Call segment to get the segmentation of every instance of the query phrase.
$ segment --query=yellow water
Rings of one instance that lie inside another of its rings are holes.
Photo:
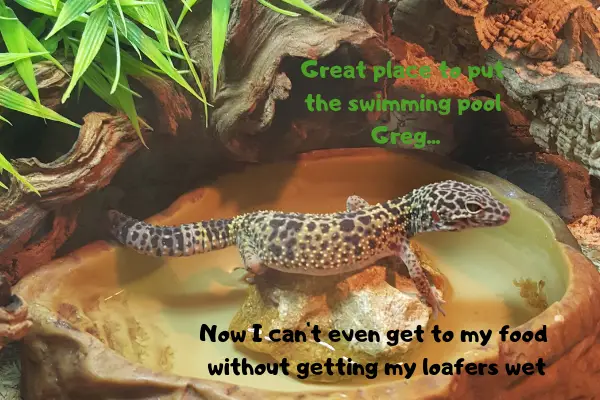
[[[101,298],[100,312],[89,311],[88,316],[103,318],[107,311],[119,314],[123,297],[127,297],[129,310],[143,326],[159,326],[173,350],[172,372],[179,375],[219,380],[254,387],[294,391],[317,387],[331,389],[361,383],[361,380],[342,385],[320,385],[307,383],[285,376],[209,376],[207,363],[218,363],[228,358],[248,356],[253,363],[272,361],[240,353],[231,343],[200,342],[198,335],[201,324],[217,325],[220,330],[227,330],[231,320],[244,300],[245,284],[240,279],[242,271],[230,272],[242,263],[235,248],[186,258],[154,259],[123,249],[101,255],[61,283],[72,287],[71,292],[81,298]],[[525,304],[512,280],[526,278],[545,281],[549,304],[561,299],[567,285],[566,258],[555,241],[552,231],[542,218],[519,202],[496,193],[512,209],[512,220],[501,228],[488,228],[455,233],[431,233],[419,237],[418,241],[435,265],[447,278],[451,288],[445,308],[448,317],[440,317],[425,330],[437,323],[442,330],[497,330],[504,325],[517,326],[538,313]],[[378,157],[335,158],[280,167],[259,167],[221,179],[197,201],[184,203],[167,222],[172,224],[214,217],[229,216],[242,211],[271,208],[309,212],[325,212],[343,209],[347,195],[359,194],[372,203],[403,194],[414,187],[436,180],[453,178],[450,172],[400,157]],[[478,344],[461,343],[458,337],[448,343],[436,343],[426,334],[426,341],[410,361],[419,364],[425,356],[432,362],[455,361]],[[376,383],[386,379],[405,379],[381,376],[368,383]]]

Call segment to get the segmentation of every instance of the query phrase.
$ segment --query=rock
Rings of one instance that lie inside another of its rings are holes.
[[[511,182],[530,194],[537,197],[553,209],[565,222],[569,223],[583,216],[592,212],[592,205],[590,176],[586,169],[578,163],[569,161],[557,155],[538,153],[516,154],[493,156],[478,164],[477,168],[485,170],[501,177]]]
[[[414,340],[391,346],[387,344],[386,333],[391,330],[409,330],[414,332],[419,325],[425,329],[431,313],[430,308],[420,300],[412,280],[399,272],[407,269],[403,267],[375,265],[357,273],[323,277],[307,277],[268,271],[263,278],[257,278],[256,285],[251,286],[248,297],[230,324],[230,329],[239,331],[251,329],[253,324],[260,324],[263,339],[272,329],[304,331],[308,340],[304,342],[287,343],[264,340],[260,342],[246,341],[240,344],[249,350],[268,354],[276,359],[287,358],[294,373],[298,373],[298,363],[307,361],[325,363],[329,357],[335,362],[340,358],[348,358],[362,364],[385,361],[397,363],[405,360],[406,356],[420,343]],[[329,340],[328,335],[332,330],[345,331],[356,330],[377,331],[381,340],[369,341],[346,340],[342,335],[339,342]],[[443,279],[423,253],[419,252],[420,257],[437,288],[443,287]],[[339,375],[311,375],[307,379],[319,381],[339,381],[348,377]],[[318,324],[320,343],[314,342],[311,330]]]
[[[28,318],[28,305],[21,297],[11,293],[11,288],[6,279],[0,273],[0,350],[5,346],[11,342],[21,340],[30,330],[32,323]]]
[[[576,221],[568,225],[569,229],[580,245],[585,256],[592,261],[600,272],[600,217],[593,215],[585,215]]]

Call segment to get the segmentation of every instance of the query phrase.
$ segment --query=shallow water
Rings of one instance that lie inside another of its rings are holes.
[[[341,385],[305,383],[287,376],[209,376],[207,363],[220,363],[226,358],[247,357],[253,362],[273,362],[267,358],[241,353],[230,343],[201,342],[198,337],[201,324],[215,325],[226,331],[232,318],[245,298],[245,284],[240,279],[243,271],[230,272],[242,263],[235,248],[185,258],[149,258],[124,249],[100,254],[60,283],[69,292],[82,299],[81,304],[94,304],[98,307],[83,307],[91,319],[129,327],[112,333],[114,350],[153,369],[165,368],[178,375],[219,380],[247,386],[290,391],[306,390],[310,388],[332,389],[366,382],[365,378]],[[511,208],[512,220],[501,228],[486,228],[456,233],[432,233],[420,236],[417,240],[432,262],[447,278],[449,285],[445,308],[447,316],[432,322],[426,331],[436,324],[443,330],[452,330],[458,335],[460,330],[498,330],[504,325],[518,326],[539,312],[526,305],[512,279],[544,280],[549,303],[560,300],[567,285],[566,258],[554,240],[551,229],[542,218],[517,201],[501,197]],[[276,169],[281,176],[275,176],[272,169],[259,167],[242,176],[228,176],[204,192],[201,200],[184,206],[170,219],[171,224],[231,215],[248,210],[269,208],[309,212],[327,212],[342,209],[349,194],[359,194],[371,202],[382,201],[401,194],[428,181],[452,178],[448,173],[423,164],[418,177],[401,173],[398,157],[375,161],[358,157],[350,168],[335,158],[305,165],[301,163],[291,170]],[[427,333],[426,340],[408,362],[417,362],[419,372],[421,360],[426,356],[430,362],[452,361],[479,347],[477,343],[462,343],[458,337],[448,343],[435,343]],[[377,383],[387,379],[405,379],[381,375],[368,383]],[[269,183],[264,190],[256,190],[257,182]],[[132,323],[141,333],[132,334]],[[133,344],[120,344],[133,338]]]

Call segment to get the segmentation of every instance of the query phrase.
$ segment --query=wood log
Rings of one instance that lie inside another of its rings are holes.
[[[480,78],[475,80],[479,87],[489,89],[504,96],[504,100],[527,112],[531,119],[530,133],[540,147],[549,152],[553,152],[582,164],[595,176],[600,176],[597,145],[597,138],[600,133],[600,104],[597,100],[600,90],[600,13],[596,8],[598,4],[585,0],[504,0],[496,2],[481,0],[421,0],[397,3],[393,11],[394,34],[405,40],[421,44],[433,58],[461,67],[464,72],[470,65],[491,67],[499,61],[505,66],[501,78],[492,79]]]
[[[388,6],[372,1],[313,1],[310,6],[335,20],[336,24],[325,23],[313,17],[294,18],[277,13],[252,0],[233,0],[226,46],[216,95],[211,102],[215,105],[210,117],[211,131],[237,159],[254,162],[270,156],[297,153],[307,138],[304,132],[293,125],[308,113],[303,102],[306,82],[300,74],[300,60],[317,59],[326,65],[338,65],[355,64],[359,59],[370,65],[384,63],[393,56],[387,47],[383,30],[390,30],[381,21],[389,21]],[[211,28],[208,9],[210,3],[201,4],[185,17],[180,30],[183,40],[189,43],[189,53],[203,73],[203,81],[212,83],[211,42]],[[346,80],[342,83],[319,79],[310,88],[325,98],[340,97],[350,93],[355,94],[365,90],[363,80]],[[344,119],[340,113],[321,113],[326,115],[310,115],[325,124],[332,119],[339,121]]]
[[[75,229],[78,210],[76,201],[107,185],[129,156],[141,148],[142,144],[125,115],[91,112],[84,117],[84,122],[75,143],[67,153],[51,162],[45,163],[33,157],[14,160],[13,165],[40,193],[40,197],[26,189],[22,183],[11,177],[9,190],[0,192],[0,271],[6,275],[10,283],[14,284],[25,274],[50,260]],[[151,81],[145,78],[142,83],[153,92],[160,113],[154,117],[161,132],[175,134],[180,121],[191,118],[191,112],[187,102],[168,81]],[[56,109],[60,108],[61,89],[68,83],[68,76],[48,62],[37,64],[36,76],[46,106]],[[7,80],[7,87],[25,94],[25,87],[18,78]]]

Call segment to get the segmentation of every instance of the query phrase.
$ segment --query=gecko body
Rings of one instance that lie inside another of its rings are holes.
[[[228,218],[189,223],[176,226],[156,226],[132,218],[114,210],[109,212],[113,234],[120,243],[141,253],[154,256],[188,256],[237,245],[246,270],[258,276],[270,268],[285,272],[312,275],[335,275],[368,267],[385,257],[394,256],[403,261],[419,292],[432,308],[434,317],[440,312],[445,315],[441,306],[444,302],[430,285],[417,257],[410,247],[410,239],[418,233],[440,231],[458,231],[469,228],[501,226],[510,220],[509,208],[493,197],[490,191],[486,188],[455,181],[443,181],[420,187],[401,197],[372,205],[357,195],[348,197],[345,211],[325,214],[314,214],[274,211],[255,211]]]

